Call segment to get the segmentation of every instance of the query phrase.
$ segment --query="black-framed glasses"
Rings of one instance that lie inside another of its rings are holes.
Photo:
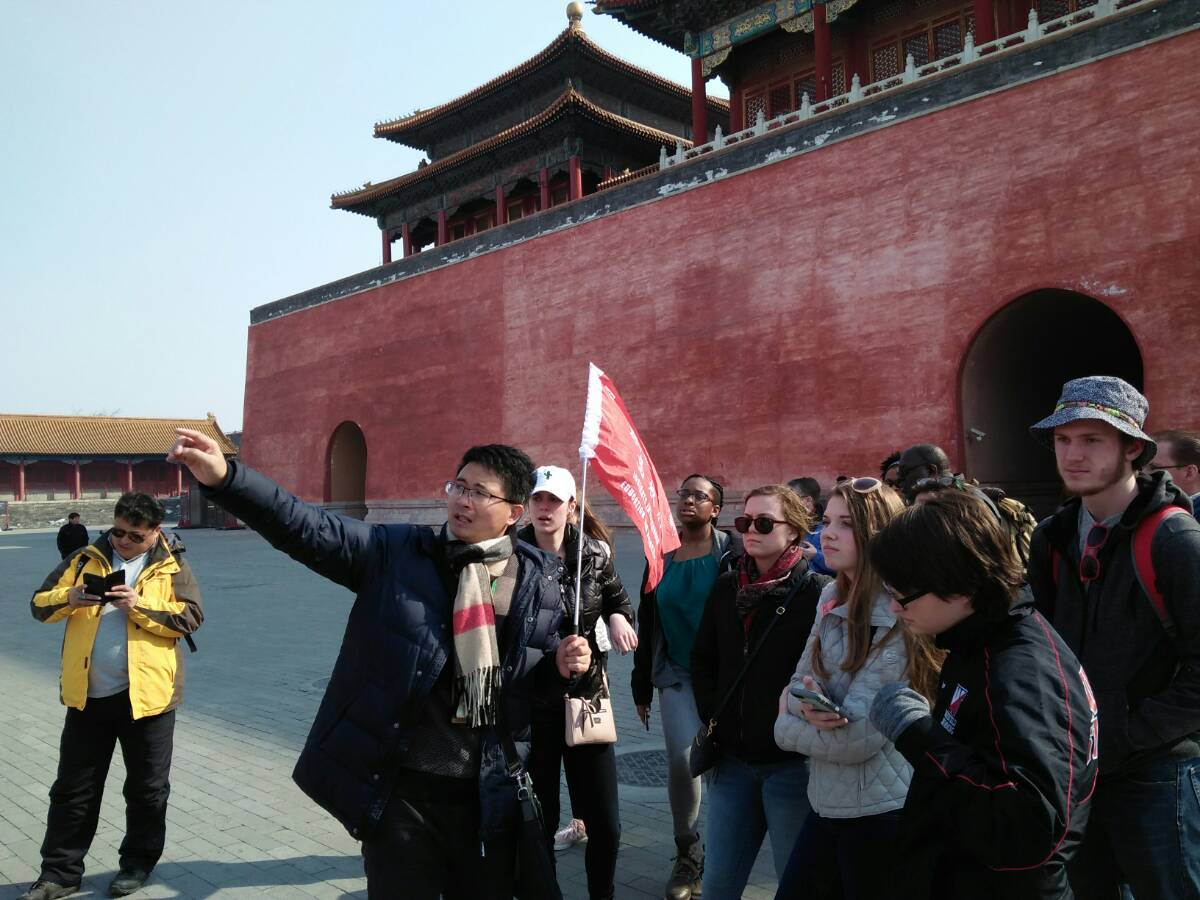
[[[902,608],[928,594],[930,591],[923,589],[904,595],[900,595],[895,589],[885,585],[884,589],[888,596]]]
[[[1190,464],[1172,464],[1162,465],[1151,462],[1144,467],[1146,471],[1151,472],[1183,468],[1187,468]]]
[[[770,533],[776,525],[785,525],[790,524],[783,520],[776,520],[764,515],[753,517],[743,515],[734,519],[734,527],[740,534],[747,534],[752,526],[757,533],[765,535]]]
[[[1085,539],[1085,546],[1080,558],[1079,569],[1079,577],[1082,584],[1086,585],[1099,578],[1101,570],[1099,554],[1110,536],[1111,528],[1106,525],[1098,523],[1092,526]]]
[[[675,492],[677,497],[682,501],[691,500],[698,504],[706,502],[714,502],[711,496],[704,492],[685,489],[681,488]]]
[[[465,485],[453,480],[445,481],[444,490],[446,495],[451,498],[460,496],[472,503],[481,503],[486,500],[496,500],[515,505],[513,501],[499,495],[492,494],[485,490]]]
[[[142,534],[138,532],[130,531],[114,526],[109,531],[110,536],[119,539],[127,539],[137,544],[144,543],[151,535]]]

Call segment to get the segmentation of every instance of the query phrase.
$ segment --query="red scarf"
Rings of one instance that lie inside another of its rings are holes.
[[[743,554],[739,560],[738,571],[738,589],[736,599],[736,607],[746,629],[758,608],[764,600],[778,592],[788,582],[796,566],[803,561],[803,545],[798,541],[788,546],[766,573],[758,574],[757,564],[749,554]]]

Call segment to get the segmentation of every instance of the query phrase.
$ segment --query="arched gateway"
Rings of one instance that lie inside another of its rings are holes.
[[[366,518],[365,486],[367,455],[366,441],[361,429],[355,422],[345,421],[336,428],[329,442],[327,474],[325,497],[326,505],[341,514],[361,519]]]
[[[961,372],[961,396],[965,449],[965,471],[983,483],[997,485],[1029,504],[1039,516],[1051,512],[1061,496],[1053,456],[1030,437],[1028,427],[1051,412],[1065,380],[1090,375],[1116,375],[1142,389],[1143,365],[1141,353],[1129,328],[1113,310],[1096,299],[1068,290],[1046,289],[1025,294],[1004,307],[983,325],[966,352]]]

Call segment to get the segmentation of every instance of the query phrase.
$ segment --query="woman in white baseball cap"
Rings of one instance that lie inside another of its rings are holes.
[[[566,849],[576,843],[587,842],[585,861],[589,898],[612,898],[620,830],[614,745],[608,743],[566,746],[564,705],[560,701],[535,707],[529,770],[544,813],[548,840],[553,838],[556,849]],[[593,655],[593,667],[571,687],[572,696],[593,698],[606,692],[606,651],[610,644],[623,654],[637,648],[633,608],[613,564],[611,538],[602,521],[587,507],[583,520],[583,549],[580,598],[579,633],[588,639]],[[573,630],[577,554],[581,539],[574,477],[565,467],[538,466],[528,506],[530,523],[518,532],[518,538],[563,558],[563,635]],[[566,828],[555,834],[558,825],[560,768],[565,768],[574,817]]]

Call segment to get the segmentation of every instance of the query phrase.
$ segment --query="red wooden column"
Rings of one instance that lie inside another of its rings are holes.
[[[826,17],[826,8],[824,2],[818,2],[813,5],[814,27],[814,44],[816,87],[816,97],[814,102],[820,102],[829,99],[832,95],[832,60],[829,28]]]
[[[708,143],[707,104],[706,92],[702,61],[699,57],[691,60],[692,92],[692,138],[693,144],[698,145]]]
[[[864,86],[870,82],[869,70],[868,36],[865,22],[860,21],[852,29],[850,37],[850,65],[846,75],[846,86],[849,91],[855,74],[859,75],[860,85]]]
[[[438,210],[436,246],[441,246],[448,242],[448,231],[446,210],[443,208]]]
[[[550,206],[550,193],[548,168],[542,167],[539,172],[539,199],[540,201],[539,210],[547,210]]]
[[[412,253],[412,247],[411,230],[409,224],[406,222],[401,225],[402,247],[403,256],[408,258]]]
[[[176,464],[175,481],[175,494],[178,496],[182,496],[183,492],[183,468],[181,464]]]
[[[381,230],[382,242],[382,264],[387,264],[392,262],[392,238],[390,230],[386,229]]]
[[[569,159],[568,165],[569,187],[569,192],[568,196],[569,200],[576,200],[582,197],[582,174],[580,161],[577,155],[572,155]]]
[[[734,132],[742,130],[747,127],[744,118],[743,96],[739,85],[735,83],[730,88],[730,131]]]
[[[81,464],[77,461],[73,463],[72,492],[71,499],[78,500],[82,498],[81,485]]]
[[[26,483],[25,462],[18,462],[18,479],[16,497],[17,502],[26,500]]]
[[[975,25],[974,40],[976,45],[989,42],[996,38],[995,27],[995,15],[994,0],[974,0]]]
[[[126,468],[125,475],[125,491],[130,492],[134,491],[134,478],[133,471],[134,465],[132,461],[125,464]]]
[[[507,223],[507,213],[506,200],[503,185],[497,185],[495,189],[495,224],[498,226]]]

